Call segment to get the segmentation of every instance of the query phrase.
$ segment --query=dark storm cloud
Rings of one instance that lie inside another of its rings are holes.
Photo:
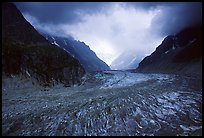
[[[132,6],[136,8],[139,8],[147,10],[160,9],[161,9],[161,13],[153,19],[152,24],[152,29],[156,31],[161,35],[165,35],[172,34],[176,33],[185,27],[197,24],[202,24],[202,3],[200,2],[140,2],[138,3],[127,3],[126,6]]]
[[[108,5],[102,2],[99,3],[95,2],[15,2],[16,6],[20,9],[21,12],[25,14],[25,13],[30,15],[36,18],[39,22],[44,23],[62,24],[65,23],[72,23],[76,22],[81,21],[81,15],[84,14],[90,14],[99,12],[104,6],[106,6]]]
[[[202,24],[202,3],[197,2],[193,3],[187,2],[189,3],[169,3],[168,5],[164,5],[160,6],[162,10],[161,14],[159,15],[153,20],[152,25],[157,32],[162,35],[167,35],[176,33],[182,29],[188,26],[199,24]]]
[[[152,28],[158,33],[162,35],[166,35],[178,32],[178,31],[187,26],[198,23],[202,22],[202,2],[128,2],[122,4],[127,7],[133,7],[137,9],[150,10],[156,9],[160,8],[162,12],[152,20]],[[36,18],[40,23],[47,24],[45,23],[53,24],[74,23],[82,21],[82,16],[86,14],[95,14],[103,10],[109,6],[115,3],[114,2],[110,3],[111,2],[16,2],[17,7],[24,13],[28,14]]]

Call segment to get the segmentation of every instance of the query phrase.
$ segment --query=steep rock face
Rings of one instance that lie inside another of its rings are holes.
[[[194,26],[188,27],[178,33],[174,36],[172,35],[168,36],[163,40],[162,44],[158,46],[154,52],[149,56],[145,57],[139,64],[139,66],[136,70],[136,71],[145,72],[163,72],[168,73],[197,74],[202,74],[202,46],[201,33],[202,27],[198,25]]]
[[[2,71],[3,75],[22,74],[29,77],[33,77],[37,79],[41,84],[48,85],[55,82],[60,82],[68,84],[72,84],[79,83],[81,78],[85,72],[83,68],[80,64],[78,60],[75,59],[67,53],[62,49],[54,45],[51,45],[44,37],[39,34],[29,22],[27,22],[21,13],[16,7],[13,3],[3,3],[2,6],[2,67]]]
[[[110,70],[110,68],[107,64],[97,57],[97,55],[83,42],[78,41],[73,39],[74,38],[69,37],[65,38],[66,37],[62,37],[52,36],[48,34],[42,33],[43,36],[49,41],[53,44],[55,44],[62,48],[69,53],[74,57],[79,60],[82,65],[85,69],[87,72],[93,71]]]

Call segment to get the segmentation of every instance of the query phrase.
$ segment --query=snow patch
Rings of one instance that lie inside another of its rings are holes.
[[[166,54],[170,52],[171,51],[169,50],[164,53]]]
[[[195,43],[194,42],[198,39],[195,38],[191,40],[190,39],[189,44]]]
[[[55,42],[55,38],[51,36],[51,37]]]
[[[58,43],[56,42],[55,38],[51,36],[51,37],[53,40],[54,41],[50,44],[58,45],[56,46],[60,47]]]
[[[172,50],[175,50],[176,49],[174,45],[173,43]]]
[[[68,53],[73,57],[75,58],[75,56],[64,48],[63,48],[56,42],[54,37],[51,38],[55,41],[50,44],[53,44],[57,46],[62,49]],[[66,41],[64,39],[64,41],[66,44],[67,45]]]
[[[54,40],[54,44],[58,46],[60,45],[55,41]]]
[[[30,73],[26,70],[26,74],[30,77],[31,77]]]

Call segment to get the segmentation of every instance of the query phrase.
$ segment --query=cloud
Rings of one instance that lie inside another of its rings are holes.
[[[181,2],[179,3],[174,3],[167,5],[161,5],[157,7],[161,12],[154,18],[152,22],[152,27],[153,25],[155,32],[156,30],[158,34],[162,35],[166,35],[178,33],[181,29],[185,28],[185,27],[197,24],[202,24],[202,6],[200,2],[193,2],[185,3]]]
[[[67,34],[74,36],[78,39],[85,41],[97,54],[101,58],[110,65],[113,60],[122,53],[132,51],[131,54],[144,53],[144,55],[154,50],[155,46],[159,44],[163,38],[159,38],[154,35],[149,34],[150,27],[152,18],[154,18],[156,11],[137,10],[134,8],[127,8],[119,3],[114,5],[108,9],[108,12],[104,13],[88,15],[83,16],[85,22],[80,22],[76,24],[68,25],[63,27],[67,32]]]
[[[125,2],[86,2],[14,2],[23,14],[28,14],[34,17],[38,20],[40,24],[47,24],[51,25],[64,24],[72,24],[80,22],[83,22],[83,16],[88,14],[89,15],[99,14],[102,13],[106,13],[108,9],[114,5],[120,5],[127,9],[132,8],[149,11],[149,10],[160,9],[162,12],[154,19],[152,23],[152,27],[156,28],[157,33],[161,33],[162,35],[177,32],[182,28],[202,21],[202,2]]]
[[[34,17],[42,23],[54,24],[71,23],[75,23],[81,21],[82,21],[81,18],[82,13],[85,14],[90,14],[98,12],[108,5],[103,2],[97,3],[99,2],[15,2],[16,6],[21,10],[21,12],[29,14]]]
[[[16,2],[17,6],[23,13],[26,18],[36,29],[60,36],[70,35],[79,40],[84,42],[89,45],[92,50],[103,60],[110,65],[120,54],[127,53],[131,55],[139,55],[143,57],[154,51],[155,49],[161,42],[165,36],[176,33],[187,26],[198,23],[202,23],[202,2],[136,2],[110,2],[66,2],[68,3],[38,2],[20,3]]]
[[[25,19],[31,23],[31,25],[33,25],[35,29],[36,29],[41,32],[47,33],[51,35],[62,36],[67,36],[67,35],[64,30],[63,25],[64,27],[64,23],[55,24],[53,23],[41,23],[36,17],[29,15],[31,14],[25,13],[24,14]]]

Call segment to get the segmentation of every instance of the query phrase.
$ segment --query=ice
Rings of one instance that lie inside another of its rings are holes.
[[[173,75],[167,74],[149,74],[133,73],[126,71],[108,71],[104,72],[98,72],[91,75],[86,75],[83,85],[66,88],[61,84],[55,86],[48,91],[44,92],[41,91],[42,87],[28,83],[28,79],[24,79],[20,80],[18,76],[2,79],[3,83],[2,88],[7,91],[2,92],[2,135],[50,135],[57,136],[61,135],[66,136],[82,136],[91,135],[89,136],[100,135],[110,136],[123,135],[140,136],[145,135],[149,136],[167,134],[171,133],[173,135],[190,135],[195,133],[201,135],[200,130],[202,127],[202,93],[201,89],[196,88],[196,90],[188,88],[190,84],[188,79]],[[25,82],[27,83],[27,87],[15,88],[15,84]],[[185,88],[181,85],[185,81]]]
[[[202,126],[192,126],[180,125],[181,129],[182,128],[184,132],[185,133],[183,134],[188,133],[192,131],[199,130],[197,129],[202,129]]]
[[[164,99],[158,97],[157,100],[159,103],[166,103],[168,101]]]
[[[125,73],[121,71],[115,71],[114,74],[114,76],[106,81],[106,83],[104,83],[104,86],[100,87],[104,89],[105,88],[116,88],[130,86],[143,81],[147,81],[147,80],[151,79],[151,76],[144,75],[140,73],[131,73],[125,72]]]
[[[167,98],[170,100],[176,100],[179,96],[181,94],[174,92],[169,93],[167,94]],[[166,96],[165,94],[164,96]]]

